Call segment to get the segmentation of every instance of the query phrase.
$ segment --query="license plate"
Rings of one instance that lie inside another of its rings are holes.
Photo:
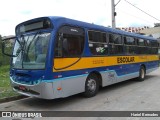
[[[19,89],[25,91],[26,89],[26,87],[24,86],[19,86]]]

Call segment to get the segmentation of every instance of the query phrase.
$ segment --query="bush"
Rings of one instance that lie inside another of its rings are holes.
[[[10,63],[10,57],[7,56],[2,54],[2,38],[0,34],[0,66],[7,65],[11,64]],[[12,49],[12,45],[9,49],[10,51]]]

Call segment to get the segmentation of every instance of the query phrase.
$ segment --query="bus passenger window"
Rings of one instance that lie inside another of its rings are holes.
[[[79,40],[75,37],[72,36],[72,37],[68,39],[69,38],[64,38],[63,41],[63,55],[66,56],[74,56],[82,54],[80,53],[82,52],[80,47],[79,44],[81,44]]]
[[[63,26],[63,28],[62,26],[58,32],[58,34],[56,42],[55,53],[55,57],[77,57],[81,55],[83,51],[84,47],[84,30],[80,28],[69,26]]]
[[[108,45],[100,44],[94,43],[90,43],[89,45],[91,53],[94,55],[107,55],[108,51]]]
[[[107,37],[106,33],[98,31],[88,31],[89,44],[90,52],[94,55],[107,55],[108,53]]]
[[[119,55],[123,54],[123,45],[122,36],[118,34],[109,34],[109,54],[112,55]]]
[[[137,47],[136,44],[136,39],[132,37],[127,37],[129,36],[125,37],[124,37],[125,51],[125,52],[127,55],[131,55],[136,54]]]
[[[151,43],[150,41],[151,49],[151,54],[158,54],[158,42],[156,41],[152,41]]]
[[[160,42],[158,45],[158,53],[160,56]]]
[[[137,41],[138,45],[138,54],[146,54],[147,52],[146,51],[147,45],[146,47],[145,40],[143,39],[138,39],[138,43]]]

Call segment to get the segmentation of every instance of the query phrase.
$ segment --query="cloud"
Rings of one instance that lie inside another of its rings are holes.
[[[13,34],[14,34],[14,31],[13,30],[18,23],[34,18],[38,17],[47,16],[62,16],[87,22],[93,23],[100,24],[100,25],[104,23],[105,19],[107,19],[111,16],[106,16],[109,14],[107,14],[109,10],[107,6],[108,6],[106,0],[100,0],[102,1],[96,0],[47,0],[43,1],[35,0],[15,0],[13,1],[5,0],[3,4],[4,4],[5,7],[4,7],[0,8],[0,11],[5,11],[1,9],[5,9],[7,11],[3,14],[4,13],[0,12],[3,18],[3,22],[0,18],[0,24],[1,28],[0,29],[0,34],[4,35]],[[9,26],[9,28],[11,29],[7,30]],[[103,21],[103,23],[99,22],[102,21]],[[7,6],[9,7],[6,8],[6,5]],[[4,20],[5,18],[6,20],[5,22]],[[107,12],[106,13],[106,14],[103,13]],[[6,22],[9,21],[11,22]],[[105,23],[108,24],[110,23]],[[2,28],[3,26],[3,30]]]
[[[153,26],[153,23],[160,22],[153,18],[147,15],[141,11],[127,3],[128,2],[123,1],[120,3],[122,4],[116,7],[118,14],[116,18],[117,18],[117,24],[124,27],[125,26],[134,26],[132,25],[141,26],[145,25],[149,26]],[[142,0],[141,1],[137,0],[127,0],[136,6],[137,7],[141,9],[149,14],[153,16],[155,16],[155,17],[160,19],[160,16],[157,11],[159,8],[158,0],[154,0],[150,1]]]
[[[30,10],[22,10],[24,11],[20,11],[20,14],[24,15],[28,15],[32,13],[32,11]]]
[[[36,0],[3,0],[2,4],[0,8],[0,12],[1,16],[0,21],[0,34],[3,35],[7,35],[14,34],[15,29],[14,31],[16,25],[26,20],[38,17],[47,16],[62,16],[78,20],[105,26],[111,26],[111,1],[109,0],[42,0],[44,1]],[[136,25],[136,26],[145,25],[153,25],[153,23],[160,22],[146,15],[135,8],[128,4],[123,0],[121,0],[121,1],[116,7],[117,16],[116,17],[116,24],[119,28],[119,26],[126,27]],[[133,4],[154,16],[158,18],[159,17],[160,19],[160,15],[158,12],[160,8],[159,7],[158,0],[151,0],[153,1],[145,0],[129,0],[129,2],[133,3]],[[119,0],[114,0],[116,4]]]

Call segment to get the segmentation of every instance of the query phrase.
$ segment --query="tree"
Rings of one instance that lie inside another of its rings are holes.
[[[9,65],[10,63],[10,57],[7,56],[2,53],[2,36],[0,34],[0,66],[5,65]],[[12,50],[12,46],[11,46],[7,48],[7,51],[11,51]]]
[[[1,50],[2,42],[2,36],[0,34],[0,48]]]
[[[2,52],[2,36],[0,34],[0,67],[2,64],[2,57],[3,59]]]

